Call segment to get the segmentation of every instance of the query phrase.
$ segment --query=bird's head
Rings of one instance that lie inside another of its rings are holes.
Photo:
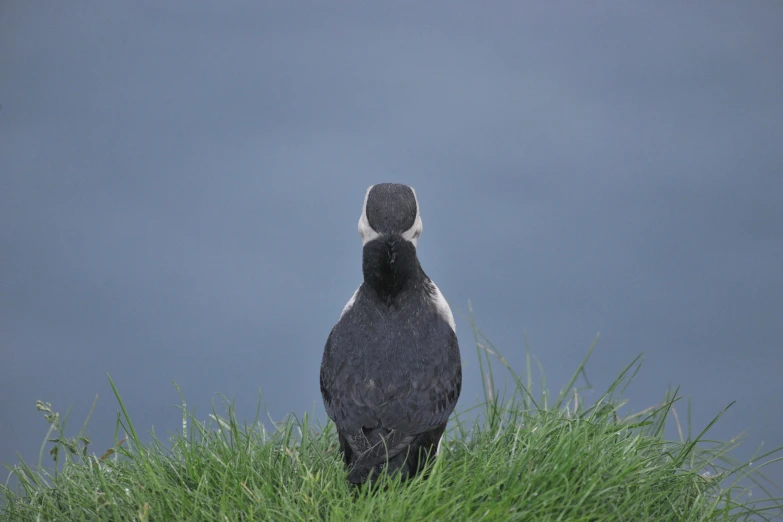
[[[362,212],[358,225],[358,230],[364,245],[383,236],[396,235],[401,237],[411,243],[415,247],[423,229],[415,190],[411,187],[403,184],[382,183],[370,186],[366,192]]]

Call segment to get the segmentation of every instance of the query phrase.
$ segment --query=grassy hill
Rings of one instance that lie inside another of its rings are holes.
[[[143,444],[116,388],[112,383],[120,409],[114,447],[100,456],[90,453],[86,440],[63,433],[63,422],[48,404],[38,403],[51,428],[47,437],[55,467],[15,465],[9,484],[0,487],[0,520],[124,520],[128,521],[225,520],[393,520],[650,521],[726,521],[783,519],[783,504],[778,500],[750,500],[749,485],[771,497],[759,469],[782,458],[781,448],[755,457],[756,466],[734,461],[729,454],[739,441],[718,442],[706,440],[707,432],[720,415],[694,438],[678,423],[674,407],[678,394],[669,392],[661,403],[641,413],[623,417],[618,414],[624,390],[639,367],[639,358],[629,365],[600,399],[586,405],[574,387],[587,359],[579,366],[562,393],[552,397],[545,391],[534,395],[529,356],[526,375],[516,375],[480,333],[475,331],[479,363],[489,382],[479,414],[467,411],[455,416],[441,452],[427,479],[418,478],[403,485],[385,477],[381,490],[353,490],[347,485],[332,423],[319,430],[306,415],[299,419],[292,417],[267,430],[262,423],[239,424],[230,405],[222,415],[215,412],[207,423],[197,421],[183,406],[183,429],[168,440]],[[516,386],[503,398],[497,393],[492,372],[492,358],[505,366]],[[666,421],[676,421],[680,440],[665,440]]]

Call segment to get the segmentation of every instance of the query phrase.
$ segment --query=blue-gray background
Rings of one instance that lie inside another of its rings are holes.
[[[738,401],[712,433],[723,440],[747,430],[746,457],[763,441],[767,448],[783,444],[783,42],[783,4],[777,2],[429,3],[15,2],[0,8],[0,461],[34,460],[47,426],[33,405],[41,398],[62,412],[71,405],[74,435],[97,393],[101,396],[89,430],[98,453],[111,444],[116,407],[105,373],[113,376],[138,427],[164,434],[179,427],[177,383],[202,419],[218,392],[235,399],[241,418],[253,418],[259,388],[273,418],[311,410],[323,419],[317,378],[323,343],[340,310],[360,281],[360,242],[356,228],[365,188],[378,181],[406,182],[417,188],[425,224],[419,252],[423,265],[456,310],[467,379],[459,408],[473,406],[482,394],[470,329],[459,317],[471,299],[480,327],[518,369],[522,367],[525,331],[553,389],[565,383],[597,332],[602,336],[587,373],[598,389],[642,351],[647,359],[628,395],[630,412],[652,405],[671,384],[693,399],[695,428],[701,428],[730,401]]]

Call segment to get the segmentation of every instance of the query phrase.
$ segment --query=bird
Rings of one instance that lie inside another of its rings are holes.
[[[363,281],[346,304],[326,340],[320,370],[320,388],[326,413],[335,424],[348,482],[354,486],[376,482],[383,472],[390,476],[398,475],[403,482],[423,472],[438,453],[447,422],[459,398],[462,385],[462,371],[459,345],[452,311],[438,287],[424,272],[416,253],[423,227],[416,191],[406,184],[381,183],[370,186],[366,191],[358,228],[362,243],[362,263]]]

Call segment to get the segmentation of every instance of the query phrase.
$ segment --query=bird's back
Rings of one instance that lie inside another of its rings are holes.
[[[321,387],[327,413],[337,426],[346,462],[352,469],[350,477],[352,482],[362,482],[373,472],[388,462],[389,471],[400,470],[404,475],[418,471],[420,464],[417,457],[420,449],[434,451],[461,391],[461,368],[458,344],[454,331],[435,306],[425,281],[390,301],[383,300],[366,285],[360,287],[352,307],[345,312],[330,334],[325,348],[321,371]]]

